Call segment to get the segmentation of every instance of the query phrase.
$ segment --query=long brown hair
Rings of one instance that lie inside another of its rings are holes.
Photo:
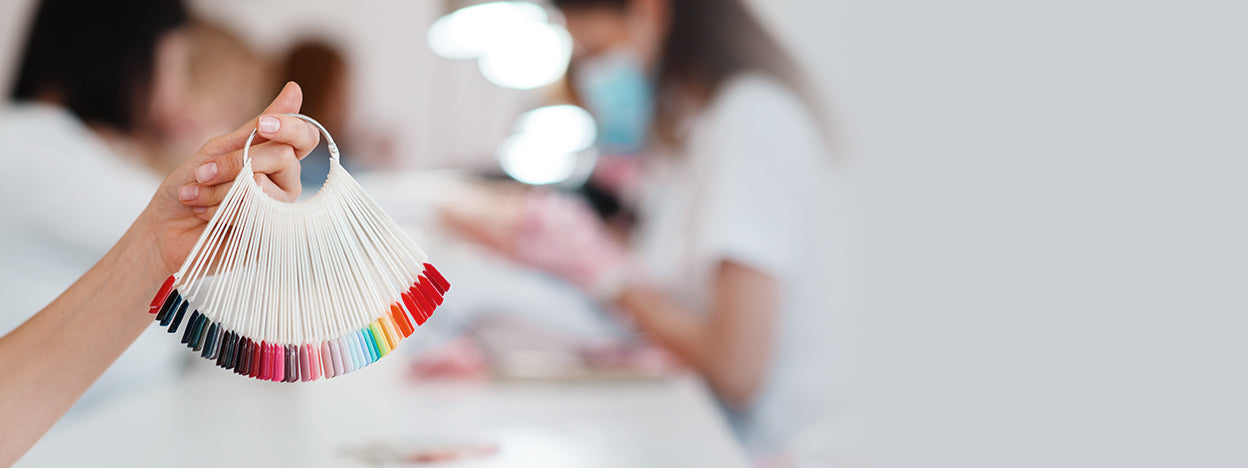
[[[797,95],[813,115],[826,139],[829,129],[826,116],[819,104],[818,94],[797,62],[780,44],[741,0],[670,0],[670,24],[663,46],[657,86],[661,97],[665,91],[694,85],[707,96],[714,96],[728,80],[744,72],[761,73],[778,81]],[[654,124],[656,135],[661,143],[681,145],[683,136],[676,133],[689,109],[680,102],[670,99],[659,99],[656,105]],[[623,11],[631,0],[552,0],[557,8],[611,7]]]
[[[281,67],[279,83],[283,86],[287,81],[294,81],[300,84],[305,97],[301,112],[322,119],[340,120],[342,109],[332,108],[339,103],[330,102],[330,97],[344,86],[349,67],[343,53],[336,47],[328,42],[317,39],[308,39],[296,43],[291,49]],[[341,126],[344,122],[323,122],[327,125]]]

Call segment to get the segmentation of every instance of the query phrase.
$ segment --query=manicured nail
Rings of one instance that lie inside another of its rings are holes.
[[[202,214],[206,212],[208,208],[206,207],[194,207],[193,210],[196,214]]]
[[[179,197],[184,201],[189,201],[193,200],[198,196],[199,192],[199,186],[196,184],[187,184],[180,189]]]
[[[279,119],[275,117],[266,115],[261,117],[259,120],[259,130],[263,133],[275,133],[280,129],[281,123]]]
[[[213,162],[202,164],[196,171],[196,180],[201,183],[206,183],[212,180],[218,173],[218,166]]]

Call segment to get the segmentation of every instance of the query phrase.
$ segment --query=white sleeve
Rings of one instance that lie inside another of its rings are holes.
[[[776,83],[760,79],[743,79],[726,86],[720,98],[705,113],[705,132],[697,139],[700,160],[706,179],[701,204],[703,211],[703,245],[712,259],[738,261],[782,279],[802,253],[799,248],[805,216],[817,216],[802,197],[807,191],[803,184],[817,183],[818,178],[805,173],[809,161],[822,156],[823,146],[810,129],[817,128],[796,97]]]
[[[43,161],[28,161],[25,179],[21,182],[26,196],[14,207],[25,213],[26,228],[43,236],[47,243],[58,246],[69,254],[94,260],[103,255],[116,243],[147,205],[161,181],[159,177],[143,168],[117,159],[112,154],[86,154],[91,148],[81,145],[50,145],[44,152],[36,145],[32,157]],[[48,152],[68,150],[75,151],[71,154],[51,154]]]

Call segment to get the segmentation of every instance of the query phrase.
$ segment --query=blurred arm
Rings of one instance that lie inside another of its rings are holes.
[[[714,275],[712,305],[707,314],[698,314],[682,309],[680,305],[655,290],[642,286],[630,286],[619,296],[618,303],[633,319],[643,332],[678,355],[703,375],[720,399],[734,409],[743,410],[749,407],[758,395],[767,373],[775,327],[779,320],[780,287],[778,281],[766,273],[737,262],[726,260],[721,262]]]
[[[758,394],[767,372],[775,327],[779,320],[780,284],[774,276],[740,261],[722,260],[713,275],[711,286],[713,293],[708,312],[683,310],[682,306],[652,288],[627,282],[636,272],[629,266],[623,246],[611,238],[587,210],[570,200],[548,195],[504,193],[481,190],[442,207],[443,221],[457,233],[536,268],[556,274],[592,295],[604,292],[596,288],[613,277],[625,280],[624,291],[608,293],[648,336],[677,355],[703,375],[721,400],[738,410],[748,408]]]

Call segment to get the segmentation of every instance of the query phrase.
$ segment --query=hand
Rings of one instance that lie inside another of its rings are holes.
[[[242,149],[253,129],[260,129],[249,152],[256,182],[269,197],[288,202],[296,200],[301,192],[299,160],[313,150],[319,142],[319,132],[310,124],[300,119],[279,114],[299,112],[303,94],[297,84],[289,82],[262,114],[232,132],[209,140],[185,163],[166,178],[132,229],[142,229],[146,241],[152,246],[154,268],[168,275],[179,268],[230,188],[243,164]]]
[[[561,277],[595,298],[603,301],[614,300],[627,281],[635,279],[638,270],[631,266],[625,246],[615,239],[587,204],[577,199],[539,189],[513,190],[494,187],[469,187],[461,187],[449,201],[439,207],[442,222],[459,236],[473,241],[527,265]]]
[[[14,463],[90,386],[152,321],[146,305],[163,280],[183,262],[242,167],[242,148],[253,128],[261,128],[259,143],[250,152],[256,182],[272,197],[285,201],[294,201],[300,193],[298,160],[314,148],[320,138],[315,128],[299,119],[271,114],[299,111],[302,96],[298,86],[290,82],[262,115],[233,132],[209,141],[188,161],[166,179],[138,219],[110,251],[54,301],[10,333],[0,339],[0,407],[0,467]]]
[[[635,274],[635,269],[630,267],[626,248],[609,234],[607,229],[587,204],[580,200],[550,192],[532,191],[525,196],[513,242],[513,255],[519,261],[562,277],[597,299],[604,300],[614,299],[631,275]]]
[[[439,219],[443,226],[454,233],[456,237],[474,242],[509,257],[514,257],[513,243],[521,221],[525,200],[530,189],[522,188],[509,184],[469,182],[461,184],[451,184],[442,194],[445,198],[438,201],[437,207]]]

